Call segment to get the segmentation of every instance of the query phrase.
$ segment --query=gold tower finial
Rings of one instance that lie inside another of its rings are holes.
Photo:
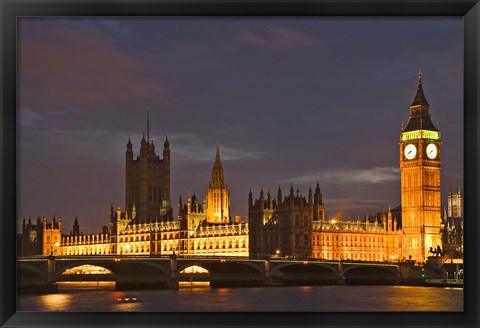
[[[420,68],[418,72],[418,78],[420,84],[422,81],[422,72]]]

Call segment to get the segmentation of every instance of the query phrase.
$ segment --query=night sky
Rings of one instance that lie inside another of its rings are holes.
[[[76,215],[84,232],[93,232],[107,224],[111,204],[124,206],[126,144],[130,135],[133,144],[134,156],[138,155],[142,135],[147,129],[146,108],[150,107],[150,134],[160,154],[167,133],[171,151],[171,197],[175,218],[179,194],[184,199],[194,192],[203,200],[209,183],[218,142],[226,181],[231,193],[231,214],[246,218],[248,193],[251,187],[255,199],[262,188],[276,195],[279,184],[285,195],[292,184],[304,194],[319,181],[327,216],[341,214],[345,219],[400,205],[399,140],[401,125],[408,121],[409,105],[416,92],[418,69],[423,71],[423,84],[434,124],[438,123],[442,137],[442,206],[446,206],[446,195],[450,189],[463,188],[463,22],[461,18],[429,17],[425,18],[87,18],[19,18],[18,51],[18,222],[30,216],[62,217],[68,234]]]

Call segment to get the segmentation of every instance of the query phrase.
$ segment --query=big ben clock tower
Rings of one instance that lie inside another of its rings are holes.
[[[421,71],[418,75],[418,86],[416,95],[410,106],[410,112],[408,124],[402,128],[400,139],[401,200],[402,212],[402,229],[404,233],[403,253],[406,257],[421,263],[426,261],[430,247],[435,248],[441,245],[441,189],[440,175],[441,165],[441,138],[438,128],[432,123],[429,110],[430,106],[423,92]]]

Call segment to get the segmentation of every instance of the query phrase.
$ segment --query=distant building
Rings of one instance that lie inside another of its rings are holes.
[[[38,255],[61,254],[62,237],[61,233],[62,227],[62,218],[59,218],[57,223],[55,216],[51,222],[47,222],[47,218],[44,216],[42,221],[38,216],[36,224],[33,224],[30,217],[26,225],[23,219],[22,226],[21,244],[19,247],[19,255]]]
[[[448,218],[463,218],[463,195],[460,189],[460,187],[458,187],[456,192],[449,191],[447,200]]]
[[[27,224],[23,218],[22,227],[22,231],[20,239],[18,243],[18,253],[22,255],[38,255],[42,254],[43,234],[43,230],[42,221],[39,216],[36,221],[36,224],[33,223],[30,217]]]
[[[459,259],[463,258],[464,246],[464,234],[463,195],[459,186],[456,192],[449,191],[448,195],[447,202],[447,210],[444,210],[444,214],[442,218],[442,240],[444,253],[447,258],[454,259]]]

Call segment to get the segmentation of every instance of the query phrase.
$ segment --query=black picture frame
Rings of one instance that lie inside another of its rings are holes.
[[[60,327],[67,326],[84,327],[194,326],[314,326],[331,327],[360,326],[443,327],[478,327],[480,323],[478,270],[480,242],[479,217],[479,174],[480,106],[479,71],[480,45],[479,41],[480,21],[480,5],[477,0],[422,0],[416,1],[382,0],[267,0],[256,1],[214,0],[151,0],[147,1],[123,0],[65,0],[56,2],[44,0],[28,0],[24,1],[0,0],[1,24],[1,62],[2,68],[0,94],[1,103],[0,140],[2,152],[0,164],[0,207],[1,211],[0,236],[0,323],[2,327]],[[131,16],[206,16],[381,16],[464,16],[464,57],[464,118],[465,264],[464,313],[423,313],[397,312],[343,313],[126,313],[84,313],[16,312],[16,105],[16,17],[35,16],[125,16]]]

